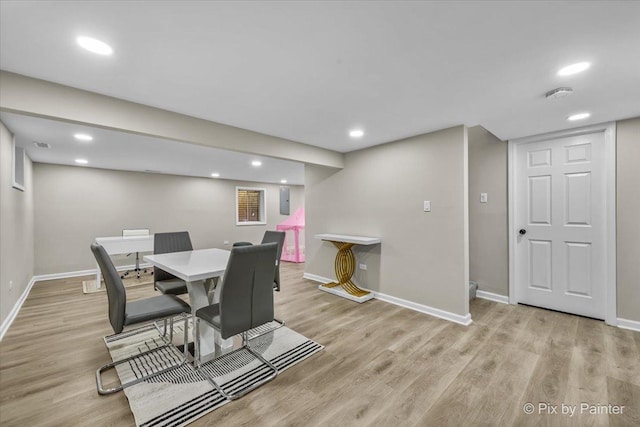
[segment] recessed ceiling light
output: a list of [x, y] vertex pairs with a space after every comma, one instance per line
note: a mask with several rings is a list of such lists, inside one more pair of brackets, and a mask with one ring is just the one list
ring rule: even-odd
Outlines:
[[349, 136], [353, 138], [359, 138], [363, 136], [365, 131], [357, 129], [356, 130], [352, 130], [349, 132]]
[[261, 166], [262, 164], [262, 162], [258, 160], [255, 160], [251, 162], [252, 166], [257, 167]]
[[74, 138], [81, 141], [92, 141], [93, 139], [94, 138], [90, 135], [86, 134], [76, 133], [78, 134], [74, 134]]
[[96, 39], [89, 37], [83, 36], [79, 36], [76, 40], [79, 45], [90, 52], [95, 53], [101, 55], [110, 55], [113, 53], [113, 49], [106, 43]]
[[212, 177], [216, 178], [220, 176], [220, 174], [218, 173], [212, 173], [211, 176]]
[[567, 76], [579, 73], [589, 68], [591, 64], [588, 62], [580, 62], [562, 68], [556, 73], [560, 76]]
[[84, 159], [75, 159], [75, 162], [79, 164], [88, 164], [88, 160]]
[[280, 182], [280, 183], [285, 184], [287, 183], [287, 180], [286, 179], [282, 179]]
[[567, 118], [567, 120], [571, 121], [575, 121], [585, 119], [589, 117], [590, 117], [590, 113], [584, 112], [586, 113], [580, 113], [572, 115]]

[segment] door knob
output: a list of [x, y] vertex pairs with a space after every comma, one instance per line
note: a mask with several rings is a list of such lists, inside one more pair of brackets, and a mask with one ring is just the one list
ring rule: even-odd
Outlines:
[[527, 233], [526, 229], [520, 229], [519, 232], [520, 235], [525, 235]]

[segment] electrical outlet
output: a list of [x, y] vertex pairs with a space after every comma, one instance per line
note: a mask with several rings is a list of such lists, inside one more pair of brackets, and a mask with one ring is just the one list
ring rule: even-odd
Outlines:
[[225, 245], [229, 245], [229, 241], [227, 240], [226, 240], [222, 243]]
[[431, 210], [431, 202], [429, 201], [424, 201], [423, 204], [423, 211], [426, 212], [430, 212]]
[[367, 265], [365, 264], [359, 264], [359, 269], [361, 270], [365, 270], [366, 272], [367, 268]]
[[480, 198], [480, 202], [483, 203], [487, 203], [488, 199], [488, 197], [487, 193], [481, 193]]

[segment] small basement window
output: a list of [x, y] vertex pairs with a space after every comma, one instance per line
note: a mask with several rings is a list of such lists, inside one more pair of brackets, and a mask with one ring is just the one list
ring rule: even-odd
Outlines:
[[236, 187], [236, 225], [266, 225], [267, 220], [266, 215], [266, 203], [265, 198], [266, 190], [263, 188]]

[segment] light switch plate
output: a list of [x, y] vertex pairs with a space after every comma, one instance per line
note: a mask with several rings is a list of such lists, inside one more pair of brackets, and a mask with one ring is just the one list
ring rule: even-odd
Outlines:
[[487, 203], [488, 199], [488, 197], [487, 193], [481, 193], [480, 198], [480, 202], [483, 203]]
[[430, 212], [431, 210], [431, 202], [429, 201], [424, 201], [423, 208], [424, 212]]

